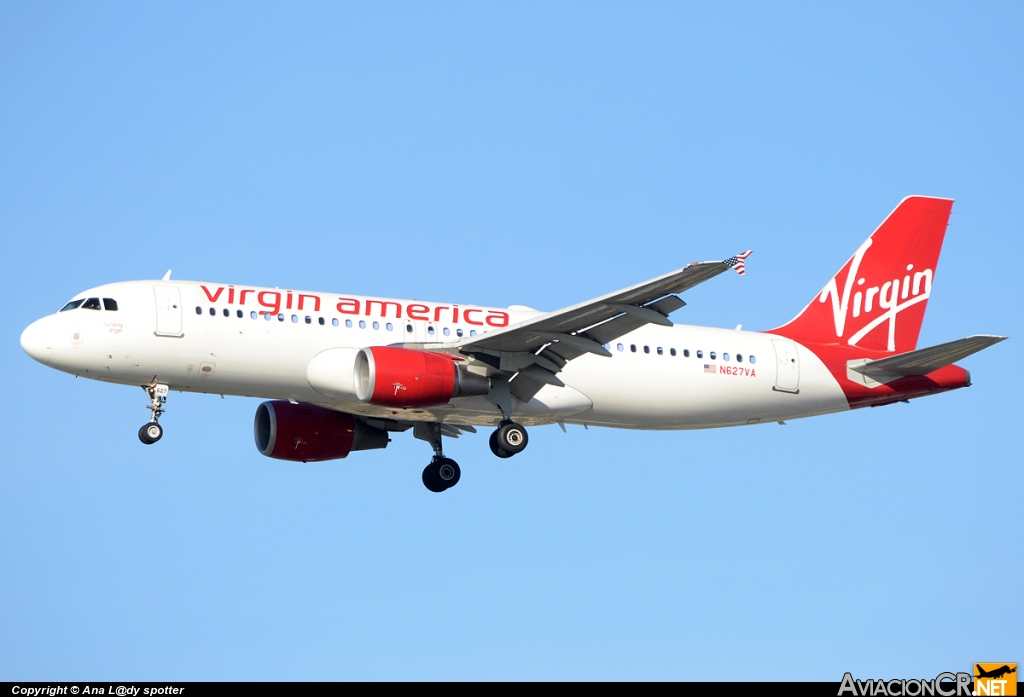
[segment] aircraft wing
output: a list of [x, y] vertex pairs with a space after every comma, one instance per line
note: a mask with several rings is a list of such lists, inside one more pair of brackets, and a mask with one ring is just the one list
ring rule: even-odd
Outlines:
[[559, 310], [542, 314], [525, 321], [454, 342], [420, 344], [417, 348], [472, 356], [500, 372], [511, 375], [510, 389], [519, 399], [529, 400], [544, 384], [563, 385], [556, 375], [569, 361], [586, 353], [608, 357], [612, 355], [603, 345], [648, 323], [672, 326], [666, 315], [686, 305], [677, 295], [739, 264], [737, 256], [721, 261], [698, 262], [659, 277]]

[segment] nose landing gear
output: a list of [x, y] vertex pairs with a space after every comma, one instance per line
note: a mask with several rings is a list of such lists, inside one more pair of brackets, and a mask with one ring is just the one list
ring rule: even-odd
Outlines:
[[163, 430], [158, 422], [159, 418], [165, 411], [163, 407], [166, 403], [169, 390], [167, 385], [159, 384], [143, 388], [150, 398], [150, 403], [145, 406], [151, 411], [151, 418], [150, 422], [142, 426], [138, 433], [139, 438], [142, 443], [148, 445], [155, 443], [162, 438]]

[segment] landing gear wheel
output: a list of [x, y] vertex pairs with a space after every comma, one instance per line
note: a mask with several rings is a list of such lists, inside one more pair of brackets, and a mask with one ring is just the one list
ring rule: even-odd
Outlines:
[[146, 424], [140, 428], [138, 435], [141, 442], [147, 445], [155, 443], [161, 439], [163, 434], [163, 429], [157, 422], [152, 422]]
[[442, 493], [446, 488], [437, 481], [433, 469], [432, 465], [428, 464], [424, 469], [422, 475], [422, 481], [425, 487], [430, 491], [436, 493]]
[[433, 447], [434, 455], [429, 465], [424, 468], [422, 475], [422, 481], [425, 487], [432, 492], [439, 493], [456, 485], [461, 477], [461, 470], [458, 464], [452, 459], [445, 457], [442, 447], [442, 433], [441, 424], [436, 422], [422, 422], [416, 424], [414, 428], [414, 436], [419, 439], [427, 441]]
[[458, 464], [454, 460], [447, 458], [443, 458], [432, 464], [435, 470], [438, 481], [442, 482], [446, 489], [453, 487], [458, 483], [461, 478], [461, 469]]
[[456, 485], [461, 477], [461, 470], [458, 464], [453, 460], [441, 457], [435, 460], [425, 467], [422, 476], [423, 483], [428, 490], [435, 493], [439, 493]]
[[495, 435], [496, 444], [500, 450], [502, 450], [511, 455], [517, 454], [525, 449], [528, 443], [528, 437], [526, 429], [520, 424], [514, 422], [510, 422], [501, 426], [496, 430]]
[[504, 459], [512, 457], [513, 453], [509, 453], [501, 449], [498, 444], [497, 435], [497, 430], [491, 433], [489, 440], [489, 445], [493, 454], [498, 457]]

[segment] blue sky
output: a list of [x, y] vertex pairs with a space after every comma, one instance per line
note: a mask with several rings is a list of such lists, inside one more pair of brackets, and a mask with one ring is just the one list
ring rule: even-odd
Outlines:
[[[979, 661], [1022, 661], [1021, 555], [1019, 422], [1021, 313], [1015, 261], [1021, 257], [1024, 10], [1015, 3], [702, 4], [660, 3], [363, 3], [4, 4], [0, 8], [0, 276], [9, 309], [0, 350], [5, 367], [0, 468], [0, 679], [811, 679], [929, 677]], [[1013, 338], [964, 362], [976, 383], [968, 390], [884, 408], [752, 428], [670, 433], [534, 428], [527, 452], [504, 462], [490, 455], [483, 432], [446, 446], [463, 467], [462, 483], [442, 496], [428, 495], [419, 480], [430, 449], [409, 437], [338, 462], [302, 465], [262, 458], [251, 441], [256, 400], [172, 394], [160, 445], [146, 448], [135, 435], [146, 416], [142, 391], [75, 379], [32, 362], [17, 343], [22, 328], [85, 288], [119, 279], [158, 278], [170, 267], [177, 278], [556, 309], [685, 265], [754, 248], [746, 278], [728, 274], [690, 292], [675, 322], [766, 329], [790, 320], [903, 196], [914, 193], [956, 198], [920, 345], [986, 332]]]

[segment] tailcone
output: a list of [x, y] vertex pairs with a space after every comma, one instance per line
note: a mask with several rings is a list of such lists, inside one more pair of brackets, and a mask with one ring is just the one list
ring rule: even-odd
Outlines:
[[933, 382], [935, 386], [932, 391], [937, 390], [946, 390], [957, 389], [971, 386], [970, 373], [965, 369], [956, 365], [949, 365], [927, 374], [924, 378]]

